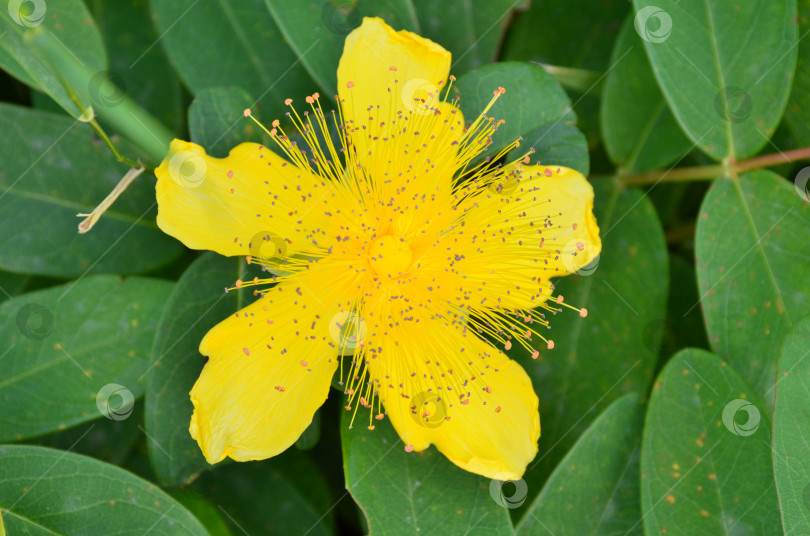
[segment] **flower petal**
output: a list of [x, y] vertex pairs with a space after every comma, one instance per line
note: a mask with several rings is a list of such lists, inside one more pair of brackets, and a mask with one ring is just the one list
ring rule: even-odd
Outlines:
[[209, 463], [215, 463], [228, 456], [238, 461], [262, 459], [279, 454], [295, 442], [311, 421], [314, 413], [326, 399], [334, 372], [339, 363], [337, 346], [330, 336], [329, 324], [334, 306], [323, 306], [313, 292], [327, 300], [330, 293], [326, 280], [320, 274], [321, 282], [308, 275], [269, 289], [262, 298], [212, 328], [200, 343], [200, 353], [210, 357], [190, 394], [195, 409], [191, 420], [190, 431]]
[[386, 333], [385, 340], [396, 341], [385, 346], [379, 356], [366, 360], [370, 375], [389, 418], [405, 444], [419, 452], [432, 444], [455, 464], [464, 469], [487, 477], [508, 480], [520, 478], [538, 450], [537, 443], [540, 433], [538, 400], [528, 376], [521, 366], [456, 322], [452, 324], [438, 319], [421, 318], [415, 325], [405, 322], [385, 326], [377, 325], [371, 331], [370, 346], [376, 346], [375, 334]]
[[283, 256], [310, 242], [307, 235], [321, 223], [322, 213], [313, 210], [307, 214], [306, 230], [300, 221], [302, 215], [317, 201], [319, 188], [325, 192], [327, 188], [320, 178], [287, 162], [271, 151], [255, 143], [244, 143], [232, 149], [228, 157], [223, 159], [208, 156], [203, 148], [193, 143], [173, 140], [168, 154], [155, 173], [157, 177], [158, 225], [164, 232], [178, 239], [191, 249], [209, 249], [224, 255], [252, 255], [258, 257], [272, 257], [274, 249]]
[[364, 18], [362, 25], [347, 36], [337, 72], [339, 96], [343, 103], [344, 119], [364, 126], [369, 115], [379, 115], [375, 112], [369, 113], [371, 108], [383, 107], [412, 112], [415, 98], [430, 98], [429, 93], [439, 90], [448, 78], [452, 55], [441, 46], [428, 39], [407, 31], [396, 32], [380, 18]]
[[[388, 186], [392, 189], [407, 184], [414, 192], [431, 193], [439, 188], [448, 191], [456, 168], [459, 141], [464, 132], [464, 117], [455, 106], [441, 100], [451, 63], [451, 54], [436, 43], [407, 31], [395, 31], [379, 18], [365, 18], [361, 26], [347, 37], [338, 69], [339, 95], [350, 140], [356, 152], [357, 163], [365, 169], [378, 189]], [[386, 192], [380, 192], [380, 198], [387, 199]]]
[[476, 231], [459, 237], [453, 248], [460, 259], [456, 267], [470, 282], [487, 281], [489, 290], [502, 287], [500, 305], [528, 310], [539, 305], [551, 295], [550, 278], [567, 275], [582, 270], [598, 256], [601, 250], [599, 228], [593, 213], [593, 189], [583, 175], [572, 169], [556, 166], [512, 164], [496, 177], [488, 177], [491, 185], [465, 201], [461, 207], [465, 212], [464, 221]]

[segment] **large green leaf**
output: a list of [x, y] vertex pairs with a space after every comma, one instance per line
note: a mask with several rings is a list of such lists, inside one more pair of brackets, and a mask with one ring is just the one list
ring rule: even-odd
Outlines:
[[282, 111], [284, 98], [300, 97], [313, 93], [316, 87], [282, 36], [262, 0], [223, 0], [216, 2], [192, 0], [151, 0], [150, 4], [158, 31], [162, 36], [161, 43], [185, 84], [195, 95], [204, 89], [226, 85], [237, 85], [242, 87], [258, 100], [266, 111]]
[[757, 404], [751, 390], [730, 367], [714, 355], [700, 350], [686, 350], [676, 355], [664, 369], [655, 384], [646, 418], [641, 461], [642, 512], [646, 534], [732, 535], [743, 534], [782, 534], [771, 461], [770, 430], [762, 406]]
[[533, 64], [512, 62], [495, 64], [476, 69], [459, 78], [454, 87], [457, 94], [461, 96], [460, 105], [466, 121], [472, 121], [481, 113], [493, 97], [493, 92], [502, 86], [506, 91], [486, 114], [491, 117], [506, 120], [493, 136], [493, 145], [485, 154], [491, 155], [520, 137], [524, 137], [520, 147], [513, 152], [522, 154], [532, 146], [538, 151], [530, 158], [544, 164], [565, 165], [586, 174], [590, 171], [585, 137], [575, 128], [576, 117], [571, 109], [569, 99], [559, 84], [543, 69]]
[[[45, 92], [74, 117], [79, 117], [82, 113], [50, 62], [25, 40], [24, 35], [36, 32], [48, 32], [64, 46], [73, 57], [92, 72], [104, 73], [107, 69], [107, 57], [98, 29], [84, 3], [80, 0], [49, 0], [23, 1], [9, 0], [7, 9], [0, 9], [0, 66], [15, 77], [30, 86]], [[87, 88], [73, 88], [76, 95], [86, 95]], [[82, 104], [86, 109], [91, 103], [86, 99]]]
[[0, 103], [0, 130], [16, 141], [0, 146], [0, 220], [7, 223], [0, 228], [0, 268], [11, 271], [63, 277], [71, 277], [96, 272], [138, 273], [163, 265], [182, 252], [179, 243], [161, 232], [154, 223], [155, 205], [154, 186], [148, 175], [141, 175], [102, 217], [91, 231], [83, 235], [78, 234], [76, 213], [89, 213], [115, 186], [126, 171], [126, 166], [117, 163], [105, 146], [93, 142], [91, 127], [60, 115], [42, 112]]
[[152, 351], [146, 393], [146, 430], [150, 440], [148, 444], [150, 460], [159, 481], [166, 484], [186, 483], [202, 470], [211, 466], [205, 461], [197, 444], [190, 436], [188, 429], [193, 408], [188, 394], [202, 370], [205, 360], [198, 350], [200, 341], [209, 329], [244, 306], [249, 295], [247, 291], [225, 293], [224, 289], [238, 279], [245, 279], [245, 264], [243, 260], [231, 259], [212, 253], [206, 253], [197, 259], [185, 272], [167, 301], [165, 309], [159, 323]]
[[41, 447], [0, 445], [0, 510], [9, 534], [54, 535], [69, 535], [102, 534], [112, 536], [133, 534], [206, 536], [207, 533], [199, 521], [177, 502], [153, 484], [117, 467], [81, 455]]
[[199, 93], [189, 108], [189, 127], [192, 141], [203, 146], [210, 155], [218, 157], [225, 157], [232, 148], [243, 142], [254, 142], [261, 143], [263, 139], [263, 131], [252, 121], [244, 117], [243, 112], [246, 108], [250, 108], [254, 99], [239, 87], [205, 89]]
[[422, 36], [439, 43], [452, 53], [451, 73], [457, 76], [471, 69], [493, 62], [503, 34], [510, 21], [514, 10], [524, 8], [529, 0], [496, 0], [476, 3], [473, 7], [459, 9], [449, 17], [447, 4], [430, 0], [412, 0], [420, 23]]
[[630, 17], [625, 23], [613, 50], [612, 62], [613, 68], [607, 72], [602, 96], [601, 117], [602, 134], [607, 152], [614, 163], [624, 170], [640, 172], [656, 169], [670, 164], [690, 150], [691, 143], [678, 126], [658, 86], [643, 47], [642, 41], [634, 29], [633, 21]]
[[156, 46], [146, 49], [147, 45], [157, 41], [159, 37], [151, 20], [151, 13], [146, 0], [126, 0], [112, 3], [101, 0], [88, 0], [101, 32], [109, 55], [110, 70], [96, 75], [91, 81], [94, 105], [114, 107], [120, 105], [124, 92], [176, 133], [182, 133], [184, 129], [185, 95], [177, 75], [170, 65], [162, 47]]
[[538, 348], [540, 354], [537, 360], [528, 359], [523, 352], [511, 352], [527, 371], [539, 396], [542, 431], [539, 454], [524, 476], [531, 492], [537, 492], [565, 454], [596, 417], [614, 400], [627, 393], [645, 393], [652, 378], [663, 330], [656, 328], [665, 316], [668, 281], [667, 249], [660, 223], [650, 201], [638, 189], [618, 189], [607, 181], [595, 182], [595, 216], [600, 227], [603, 244], [600, 258], [574, 275], [559, 279], [554, 285], [567, 303], [588, 308], [588, 317], [583, 319], [574, 312], [566, 311], [549, 319], [555, 349]]
[[637, 30], [642, 37], [659, 83], [677, 119], [693, 142], [714, 158], [743, 158], [757, 152], [774, 132], [786, 104], [796, 63], [797, 26], [795, 21], [797, 4], [793, 1], [749, 0], [745, 2], [727, 2], [704, 0], [634, 0], [636, 11], [634, 22]]
[[123, 281], [111, 276], [89, 276], [74, 283], [25, 294], [0, 304], [0, 340], [4, 344], [0, 368], [0, 441], [17, 440], [58, 430], [104, 416], [114, 420], [124, 420], [132, 412], [132, 401], [143, 393], [143, 382], [139, 380], [148, 367], [148, 356], [166, 293], [172, 288], [172, 284], [161, 280], [134, 278]]
[[802, 146], [810, 146], [810, 41], [804, 38], [810, 30], [810, 0], [798, 0], [798, 18], [800, 39], [798, 49], [795, 76], [785, 116], [786, 121]]
[[363, 17], [380, 16], [396, 30], [404, 29], [419, 33], [419, 25], [411, 0], [325, 0], [317, 2], [291, 2], [287, 0], [264, 0], [281, 31], [301, 62], [312, 77], [330, 96], [337, 93], [337, 79], [336, 74], [339, 60], [342, 54], [345, 36], [355, 27], [360, 25]]
[[[363, 511], [370, 527], [370, 533], [378, 536], [424, 534], [470, 534], [509, 535], [514, 533], [507, 509], [500, 505], [523, 503], [526, 495], [525, 483], [505, 484], [469, 473], [455, 466], [433, 447], [420, 453], [409, 453], [404, 450], [404, 445], [388, 421], [375, 422], [375, 430], [369, 431], [362, 422], [350, 429], [352, 414], [343, 411], [341, 434], [345, 470], [346, 486]], [[368, 417], [358, 416], [358, 422]], [[514, 486], [514, 490], [507, 490], [506, 486]]]
[[757, 171], [732, 179], [719, 179], [714, 182], [701, 208], [696, 234], [697, 273], [703, 311], [711, 346], [718, 355], [729, 362], [762, 399], [769, 411], [773, 406], [773, 388], [780, 346], [790, 326], [798, 319], [810, 313], [810, 287], [807, 280], [807, 230], [810, 226], [808, 207], [791, 184], [769, 171]]
[[805, 317], [790, 330], [782, 347], [775, 400], [773, 450], [773, 462], [776, 482], [786, 533], [791, 534], [810, 534], [810, 458], [806, 455], [810, 450], [810, 410], [807, 405], [810, 395], [810, 349], [810, 317]]
[[599, 416], [562, 461], [531, 506], [517, 528], [517, 535], [578, 536], [589, 534], [594, 536], [643, 534], [638, 522], [640, 518], [639, 459], [643, 414], [638, 395], [630, 394], [614, 402]]

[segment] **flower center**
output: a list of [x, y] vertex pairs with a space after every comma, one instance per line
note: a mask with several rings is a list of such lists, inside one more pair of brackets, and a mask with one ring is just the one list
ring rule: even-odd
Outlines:
[[369, 261], [371, 266], [378, 275], [383, 277], [396, 278], [406, 272], [412, 263], [412, 251], [408, 244], [402, 239], [390, 234], [378, 238], [371, 246], [369, 252]]

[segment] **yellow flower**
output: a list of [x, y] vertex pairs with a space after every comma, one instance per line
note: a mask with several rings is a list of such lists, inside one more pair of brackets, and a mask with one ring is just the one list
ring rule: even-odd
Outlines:
[[[268, 270], [268, 278], [235, 285], [266, 285], [257, 301], [214, 327], [201, 342], [199, 351], [209, 359], [190, 394], [195, 409], [189, 429], [210, 464], [228, 457], [241, 461], [272, 457], [293, 445], [326, 398], [337, 369], [353, 416], [361, 405], [369, 428], [387, 415], [408, 450], [420, 451], [433, 444], [458, 467], [501, 481], [520, 477], [537, 452], [540, 429], [538, 398], [524, 369], [503, 353], [512, 347], [536, 358], [539, 340], [550, 348], [554, 345], [540, 333], [549, 327], [545, 316], [565, 306], [549, 279], [580, 269], [599, 253], [601, 244], [592, 210], [593, 191], [584, 177], [570, 169], [529, 164], [529, 152], [501, 168], [475, 158], [487, 148], [500, 123], [483, 114], [467, 125], [454, 102], [447, 102], [450, 53], [437, 44], [406, 31], [395, 32], [380, 19], [368, 18], [348, 36], [338, 70], [339, 104], [336, 112], [322, 112], [317, 94], [306, 98], [308, 111], [299, 114], [288, 99], [290, 121], [297, 127], [298, 144], [274, 120], [270, 135], [284, 157], [255, 143], [241, 143], [224, 159], [210, 158], [199, 145], [175, 140], [157, 172], [158, 226], [191, 248], [244, 256]], [[505, 90], [493, 88], [495, 102]], [[515, 140], [500, 156], [520, 145]]]

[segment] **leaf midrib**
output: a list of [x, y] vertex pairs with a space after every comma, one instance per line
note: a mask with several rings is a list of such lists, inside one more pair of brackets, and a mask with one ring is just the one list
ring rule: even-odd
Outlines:
[[642, 150], [647, 144], [650, 134], [666, 108], [666, 100], [661, 96], [656, 110], [649, 116], [648, 120], [640, 132], [636, 142], [627, 157], [621, 168], [629, 170], [634, 170]]
[[789, 327], [793, 326], [793, 322], [790, 317], [786, 303], [782, 297], [782, 293], [777, 283], [776, 279], [762, 245], [763, 237], [759, 233], [749, 206], [746, 200], [740, 184], [740, 178], [731, 179], [733, 187], [740, 200], [744, 215], [750, 228], [755, 241], [754, 247], [760, 255], [767, 272], [769, 281], [773, 288], [779, 301], [777, 308], [781, 305], [784, 315]]
[[[720, 59], [719, 50], [717, 46], [715, 26], [711, 9], [707, 0], [703, 1], [706, 12], [710, 35], [710, 42], [712, 49], [714, 63], [719, 84], [719, 95], [722, 101], [724, 110], [728, 113], [728, 105], [727, 96], [724, 89], [726, 87]], [[735, 159], [734, 141], [732, 125], [732, 121], [726, 120], [727, 146], [727, 151], [726, 158]]]

